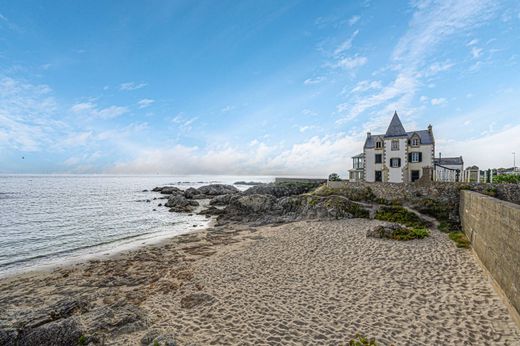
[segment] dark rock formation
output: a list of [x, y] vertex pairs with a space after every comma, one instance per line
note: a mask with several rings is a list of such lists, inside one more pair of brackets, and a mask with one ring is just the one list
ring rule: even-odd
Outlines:
[[320, 185], [316, 184], [290, 183], [272, 183], [268, 184], [263, 184], [251, 187], [243, 192], [243, 194], [248, 195], [258, 194], [265, 195], [271, 195], [277, 197], [277, 198], [303, 194], [308, 192]]
[[237, 181], [239, 182], [235, 182], [234, 185], [238, 185], [251, 186], [261, 185], [265, 183], [258, 182], [248, 181], [250, 182], [242, 181]]
[[213, 184], [209, 185], [203, 186], [197, 189], [201, 194], [208, 196], [212, 196], [228, 194], [239, 193], [240, 191], [235, 187], [231, 185], [217, 184]]
[[219, 223], [224, 223], [228, 221], [245, 222], [252, 222], [256, 224], [263, 224], [287, 222], [308, 219], [335, 219], [361, 217], [369, 217], [369, 211], [362, 205], [340, 196], [332, 196], [324, 197], [312, 195], [302, 195], [278, 198], [268, 194], [264, 195], [256, 194], [251, 195], [235, 196], [231, 199], [230, 204], [223, 210], [225, 211], [218, 219]]
[[184, 196], [189, 199], [195, 198], [193, 197], [202, 193], [198, 190], [192, 187], [190, 187], [184, 191]]
[[391, 223], [393, 224], [383, 225], [377, 226], [371, 229], [367, 230], [366, 236], [368, 237], [379, 238], [386, 238], [391, 239], [394, 237], [395, 233], [404, 229], [404, 228], [406, 228], [401, 225], [396, 223]]
[[175, 212], [189, 212], [193, 211], [194, 207], [199, 206], [199, 204], [197, 201], [188, 199], [182, 195], [171, 195], [168, 199], [168, 200], [164, 205], [164, 206], [171, 208], [170, 211]]
[[226, 195], [221, 195], [213, 197], [210, 201], [209, 204], [215, 206], [225, 206], [229, 204], [231, 200], [231, 198], [235, 195], [233, 194], [224, 194]]
[[162, 194], [184, 194], [184, 192], [180, 189], [176, 187], [163, 187], [161, 191], [159, 192]]

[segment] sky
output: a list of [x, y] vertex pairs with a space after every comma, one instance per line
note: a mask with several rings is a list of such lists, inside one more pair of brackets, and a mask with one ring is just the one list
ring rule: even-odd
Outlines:
[[384, 133], [395, 110], [407, 131], [426, 129], [429, 123], [433, 125], [437, 156], [463, 156], [466, 166], [475, 164], [482, 168], [513, 166], [513, 151], [520, 158], [520, 4], [517, 0], [313, 1], [308, 0], [216, 1], [179, 0], [165, 1], [14, 1], [0, 0], [0, 173], [205, 174], [323, 176], [335, 171], [344, 177], [352, 166], [351, 156], [361, 153], [367, 132]]

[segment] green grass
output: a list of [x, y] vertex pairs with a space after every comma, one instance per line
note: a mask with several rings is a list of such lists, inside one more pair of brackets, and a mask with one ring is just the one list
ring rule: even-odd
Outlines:
[[348, 345], [351, 346], [377, 346], [377, 344], [375, 338], [371, 338], [369, 339], [360, 335], [361, 334], [356, 334], [355, 338], [354, 338], [350, 340]]
[[78, 343], [80, 345], [86, 345], [87, 338], [83, 335], [82, 334], [79, 338]]
[[415, 213], [411, 212], [404, 208], [399, 206], [383, 206], [377, 211], [375, 215], [375, 219], [385, 221], [394, 222], [405, 225], [409, 227], [418, 228], [424, 228], [428, 225], [424, 221], [419, 218]]
[[457, 247], [460, 248], [469, 248], [471, 244], [470, 242], [464, 233], [459, 231], [460, 232], [452, 232], [448, 234], [449, 238], [453, 241], [454, 241]]
[[428, 229], [424, 228], [405, 228], [395, 232], [393, 236], [393, 239], [403, 241], [415, 239], [422, 239], [428, 237], [430, 234]]

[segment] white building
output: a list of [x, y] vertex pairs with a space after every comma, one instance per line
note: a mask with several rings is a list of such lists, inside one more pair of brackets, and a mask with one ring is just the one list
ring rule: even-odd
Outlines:
[[[388, 128], [385, 134], [373, 135], [368, 131], [364, 147], [363, 158], [364, 156], [362, 180], [369, 182], [391, 182], [398, 183], [415, 181], [421, 178], [424, 174], [429, 174], [431, 179], [434, 163], [434, 157], [435, 143], [431, 125], [429, 125], [427, 130], [422, 130], [406, 132], [396, 112], [395, 112]], [[355, 165], [354, 170], [348, 171], [353, 173], [357, 170]], [[352, 158], [355, 160], [360, 156], [358, 155]]]
[[435, 158], [434, 161], [435, 168], [434, 171], [434, 181], [452, 182], [461, 181], [464, 179], [464, 164], [462, 156], [457, 157], [443, 157]]

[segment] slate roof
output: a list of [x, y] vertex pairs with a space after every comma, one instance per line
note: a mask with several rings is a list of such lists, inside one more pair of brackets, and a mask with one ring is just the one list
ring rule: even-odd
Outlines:
[[362, 153], [357, 155], [356, 155], [351, 158], [360, 158], [364, 157], [364, 153]]
[[[426, 145], [433, 144], [434, 142], [433, 136], [430, 134], [428, 130], [421, 130], [417, 131], [405, 132], [405, 133], [409, 140], [415, 134], [419, 135], [421, 145]], [[386, 138], [386, 136], [382, 134], [378, 134], [380, 135], [372, 135], [369, 137], [367, 137], [364, 147], [365, 148], [374, 148], [376, 139], [378, 137]]]
[[404, 128], [397, 114], [397, 112], [394, 112], [394, 114], [388, 128], [386, 132], [385, 137], [396, 137], [405, 136], [407, 133]]
[[436, 158], [434, 159], [434, 163], [442, 166], [451, 165], [463, 165], [463, 161], [462, 157], [443, 157], [441, 158]]

